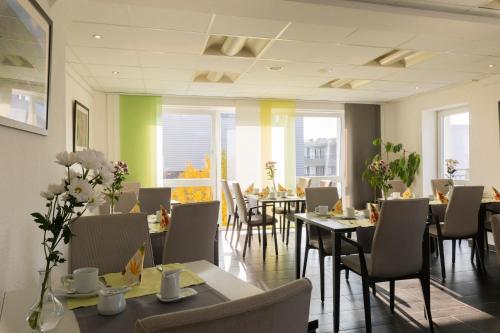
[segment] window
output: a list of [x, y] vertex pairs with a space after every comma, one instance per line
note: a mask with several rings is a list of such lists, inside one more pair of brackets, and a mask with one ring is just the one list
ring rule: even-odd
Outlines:
[[341, 116], [337, 114], [327, 115], [324, 113], [315, 114], [308, 112], [298, 112], [295, 120], [296, 152], [296, 170], [297, 176], [337, 177], [341, 177], [341, 165], [340, 161], [341, 151], [341, 134], [342, 125]]
[[457, 170], [453, 179], [462, 180], [469, 180], [469, 112], [467, 107], [461, 107], [442, 111], [438, 111], [438, 137], [439, 143], [438, 148], [439, 162], [439, 173], [440, 177], [446, 177], [446, 159], [453, 159], [458, 161]]

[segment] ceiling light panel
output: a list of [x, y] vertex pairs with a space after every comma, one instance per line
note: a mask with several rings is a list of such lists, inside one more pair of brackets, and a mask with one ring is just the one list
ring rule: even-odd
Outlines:
[[203, 55], [225, 56], [230, 57], [239, 57], [254, 58], [258, 56], [270, 41], [269, 39], [253, 38], [238, 36], [211, 35], [208, 40]]
[[142, 50], [156, 51], [172, 53], [193, 54], [199, 54], [206, 37], [205, 34], [199, 33], [177, 31], [167, 30], [149, 29], [135, 28], [134, 31], [137, 49]]
[[156, 7], [142, 6], [133, 6], [135, 5], [129, 7], [131, 19], [131, 25], [138, 27], [161, 29], [174, 30], [180, 31], [205, 33], [207, 30], [212, 17], [212, 14], [193, 11], [186, 11], [166, 9]]
[[352, 90], [357, 89], [372, 82], [371, 80], [361, 79], [343, 78], [339, 78], [341, 79], [334, 79], [320, 86], [320, 88], [324, 88], [345, 89]]
[[193, 80], [193, 82], [204, 83], [223, 83], [227, 84], [228, 83], [233, 84], [240, 74], [224, 72], [216, 71], [197, 71]]
[[430, 59], [435, 56], [435, 53], [421, 51], [417, 51], [401, 49], [394, 49], [380, 56], [367, 64], [371, 66], [394, 67], [398, 67], [407, 68]]
[[284, 21], [255, 18], [235, 16], [216, 15], [210, 30], [210, 34], [216, 35], [245, 36], [256, 38], [275, 38], [288, 24], [288, 22]]
[[308, 24], [304, 24], [292, 22], [290, 26], [285, 30], [279, 39], [300, 41], [323, 42], [327, 42], [334, 43], [339, 42], [357, 29], [353, 27], [342, 27]]
[[409, 40], [416, 36], [413, 34], [390, 31], [372, 30], [364, 29], [360, 29], [350, 35], [342, 41], [343, 44], [360, 45], [366, 46], [389, 47], [395, 47]]

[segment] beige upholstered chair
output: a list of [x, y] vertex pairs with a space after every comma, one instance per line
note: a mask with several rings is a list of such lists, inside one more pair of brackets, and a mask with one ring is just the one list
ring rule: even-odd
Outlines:
[[[118, 200], [115, 205], [114, 211], [117, 213], [129, 213], [132, 208], [134, 207], [138, 200], [135, 192], [122, 192]], [[105, 198], [106, 202], [99, 207], [99, 215], [106, 215], [110, 213], [110, 206], [108, 198]]]
[[320, 180], [320, 184], [319, 182], [320, 187], [328, 187], [332, 186], [333, 181], [331, 180]]
[[146, 214], [117, 214], [115, 215], [110, 215], [88, 216], [82, 217], [73, 223], [72, 232], [76, 235], [71, 240], [69, 244], [69, 263], [68, 268], [71, 273], [75, 268], [86, 267], [99, 267], [99, 274], [104, 274], [122, 271], [129, 260], [140, 247], [144, 243], [145, 249], [144, 267], [151, 267], [154, 265], [148, 225]]
[[201, 260], [206, 260], [212, 263], [216, 262], [214, 245], [216, 236], [220, 201], [210, 201], [177, 205], [172, 208], [171, 221], [164, 248], [162, 260], [163, 264], [174, 263], [180, 263]]
[[431, 179], [431, 186], [433, 193], [433, 195], [436, 195], [437, 191], [438, 191], [444, 194], [448, 193], [450, 189], [450, 185], [452, 188], [453, 184], [453, 179], [449, 179], [443, 178], [445, 179]]
[[[240, 237], [241, 229], [241, 225], [244, 223], [247, 227], [245, 241], [243, 251], [243, 258], [245, 258], [247, 248], [250, 244], [248, 243], [252, 240], [250, 238], [252, 234], [254, 227], [260, 227], [264, 228], [269, 225], [272, 225], [272, 232], [274, 240], [275, 246], [275, 252], [278, 256], [277, 238], [276, 231], [276, 219], [273, 219], [273, 217], [268, 215], [265, 220], [265, 226], [264, 221], [262, 214], [260, 214], [258, 210], [260, 207], [256, 206], [252, 206], [252, 203], [249, 203], [248, 209], [239, 183], [236, 182], [231, 185], [233, 185], [233, 192], [235, 196], [238, 211], [238, 215], [241, 222], [238, 230], [237, 243], [238, 243]], [[265, 251], [263, 254], [265, 259]]]
[[311, 291], [312, 287], [310, 281], [306, 279], [300, 279], [275, 289], [253, 296], [200, 308], [144, 318], [136, 322], [135, 333], [251, 333], [307, 333]]
[[[467, 239], [472, 239], [474, 242], [474, 247], [477, 247], [477, 238], [483, 236], [478, 234], [478, 215], [484, 188], [483, 186], [461, 186], [459, 187], [454, 187], [445, 213], [444, 221], [440, 221], [438, 217], [434, 215], [434, 222], [436, 223], [429, 228], [430, 235], [438, 241], [441, 266], [442, 280], [446, 279], [443, 246], [443, 240], [452, 240], [454, 245], [456, 240]], [[452, 262], [455, 263], [455, 246], [452, 246]], [[482, 267], [483, 262], [483, 258], [478, 254], [479, 261]]]
[[[305, 277], [308, 258], [308, 254], [310, 249], [318, 250], [319, 255], [320, 273], [320, 281], [321, 301], [324, 302], [324, 261], [326, 256], [331, 256], [333, 252], [333, 244], [331, 234], [329, 231], [312, 226], [307, 225], [306, 243], [304, 257], [303, 272], [302, 276]], [[336, 187], [310, 187], [305, 189], [306, 197], [306, 208], [308, 212], [313, 212], [317, 206], [328, 206], [328, 210], [330, 211], [339, 199], [338, 192]], [[356, 253], [356, 248], [348, 244], [344, 244], [341, 250], [341, 254], [349, 254]]]
[[296, 186], [301, 189], [304, 190], [309, 187], [310, 187], [311, 182], [311, 178], [304, 177], [300, 177], [297, 179], [297, 183]]
[[388, 194], [390, 195], [395, 192], [399, 192], [402, 195], [406, 190], [406, 186], [402, 180], [391, 180], [387, 182], [391, 185], [391, 189], [390, 189]]
[[121, 189], [125, 192], [134, 192], [136, 195], [136, 197], [139, 197], [139, 190], [141, 186], [140, 182], [124, 182], [122, 183], [123, 189]]
[[225, 234], [227, 240], [227, 235], [231, 225], [231, 220], [233, 222], [230, 241], [230, 244], [232, 244], [235, 229], [238, 222], [238, 217], [233, 197], [227, 180], [222, 180], [221, 183], [224, 196], [226, 202], [228, 219], [227, 222]]
[[497, 258], [499, 263], [500, 263], [500, 214], [496, 214], [498, 215], [493, 215], [490, 220], [491, 224], [491, 228], [493, 233], [493, 235], [496, 251]]
[[148, 214], [156, 214], [157, 211], [160, 210], [160, 204], [170, 213], [171, 188], [163, 187], [158, 187], [156, 188], [140, 188], [139, 193], [139, 199], [141, 206], [141, 211]]
[[362, 247], [354, 241], [343, 236], [341, 241], [358, 247], [358, 254], [341, 257], [341, 261], [344, 268], [362, 276], [362, 282], [367, 332], [371, 332], [371, 321], [369, 285], [377, 282], [390, 281], [390, 308], [394, 313], [394, 299], [395, 281], [405, 279], [416, 278], [420, 280], [424, 296], [424, 301], [427, 318], [432, 327], [432, 320], [430, 308], [430, 277], [423, 274], [423, 242], [426, 225], [429, 199], [408, 199], [406, 200], [398, 200], [384, 201], [380, 214], [380, 218], [376, 226], [370, 254], [365, 254]]

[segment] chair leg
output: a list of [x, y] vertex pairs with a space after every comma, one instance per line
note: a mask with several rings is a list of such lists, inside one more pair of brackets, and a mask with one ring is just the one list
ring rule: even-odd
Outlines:
[[470, 259], [472, 264], [474, 264], [474, 258], [476, 247], [476, 242], [473, 242], [472, 245], [471, 250], [471, 254]]
[[396, 281], [392, 280], [389, 282], [390, 286], [390, 307], [391, 313], [394, 313], [394, 309], [395, 293], [395, 282]]
[[446, 278], [445, 265], [444, 255], [443, 244], [443, 240], [440, 238], [438, 238], [439, 251], [440, 259], [441, 270], [442, 280], [444, 282]]
[[[484, 258], [482, 258], [481, 253], [480, 251], [477, 251], [477, 254], [478, 264], [482, 271], [485, 272], [486, 270], [484, 262]], [[477, 249], [479, 249], [478, 244], [477, 236], [474, 240], [475, 245]]]
[[288, 246], [289, 242], [290, 230], [290, 226], [291, 222], [289, 219], [287, 223], [286, 238], [286, 246]]
[[[456, 241], [454, 238], [452, 241], [452, 264], [455, 264], [455, 259], [456, 255], [455, 257], [456, 251]], [[459, 244], [460, 242], [462, 240], [459, 240]]]
[[310, 250], [308, 246], [306, 244], [304, 256], [303, 270], [302, 277], [305, 277], [307, 265], [308, 257], [309, 250]]
[[243, 251], [243, 258], [245, 258], [246, 254], [247, 247], [251, 246], [250, 245], [249, 241], [252, 228], [250, 227], [248, 228], [247, 229], [247, 233], [245, 239]]
[[371, 285], [373, 296], [376, 296], [376, 291], [377, 293], [376, 289], [376, 285], [375, 283], [371, 283]]
[[[257, 226], [257, 232], [258, 236], [259, 244], [261, 244], [261, 239], [260, 226]], [[265, 228], [264, 225], [263, 228]]]
[[324, 263], [325, 257], [321, 250], [319, 250], [319, 255], [320, 273], [320, 283], [321, 301], [322, 305], [324, 302], [324, 292], [325, 294], [324, 288], [325, 290], [324, 281], [325, 276], [324, 269]]
[[366, 331], [367, 333], [371, 333], [372, 332], [371, 321], [371, 316], [370, 299], [369, 284], [368, 277], [363, 275], [362, 276], [362, 285], [363, 293], [364, 307], [365, 317]]
[[348, 280], [349, 280], [349, 271], [347, 268], [345, 271], [345, 279]]
[[277, 235], [276, 226], [277, 225], [273, 224], [272, 229], [274, 241], [275, 249], [275, 255], [278, 256], [278, 252]]
[[236, 242], [236, 247], [238, 246], [241, 233], [241, 229], [242, 229], [243, 222], [238, 219], [237, 237]]
[[225, 237], [227, 240], [227, 236], [231, 221], [231, 215], [228, 214], [228, 218], [225, 232]]
[[424, 301], [424, 310], [425, 316], [429, 322], [430, 332], [433, 333], [434, 331], [432, 319], [431, 309], [430, 288], [430, 281], [429, 277], [425, 278], [426, 277], [421, 277], [419, 278], [421, 285]]
[[438, 238], [434, 238], [435, 246], [435, 250], [436, 248], [435, 255], [437, 259], [439, 256], [439, 243]]

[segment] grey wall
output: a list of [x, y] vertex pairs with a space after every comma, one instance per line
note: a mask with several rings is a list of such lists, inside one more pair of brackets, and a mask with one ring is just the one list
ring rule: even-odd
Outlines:
[[366, 181], [362, 180], [362, 174], [366, 166], [366, 161], [371, 159], [374, 155], [380, 152], [380, 148], [372, 145], [372, 140], [381, 136], [380, 105], [358, 104], [345, 104], [345, 125], [346, 147], [346, 186], [345, 190], [346, 196], [346, 204], [359, 209], [365, 209], [365, 203], [374, 199], [374, 194], [373, 190]]

